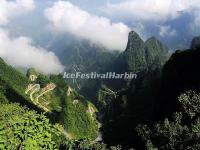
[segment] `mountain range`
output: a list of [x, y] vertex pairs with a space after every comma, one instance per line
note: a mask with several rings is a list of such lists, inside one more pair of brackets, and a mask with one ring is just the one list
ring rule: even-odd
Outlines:
[[[102, 47], [91, 45], [85, 42], [74, 43], [60, 51], [56, 53], [66, 68], [66, 72], [72, 73], [78, 71], [85, 73], [94, 72], [103, 73], [108, 71], [117, 73], [132, 72], [137, 74], [137, 78], [130, 80], [123, 79], [83, 80], [79, 80], [73, 81], [69, 79], [65, 80], [62, 74], [56, 75], [45, 75], [32, 68], [28, 69], [26, 74], [23, 74], [19, 71], [0, 59], [0, 110], [9, 112], [8, 108], [12, 108], [10, 112], [11, 119], [8, 120], [13, 122], [13, 114], [20, 114], [24, 112], [34, 111], [33, 115], [38, 116], [34, 113], [43, 113], [45, 117], [49, 119], [51, 124], [56, 124], [55, 130], [58, 130], [62, 138], [58, 145], [62, 149], [95, 149], [99, 146], [102, 150], [115, 148], [130, 149], [128, 148], [144, 149], [157, 148], [170, 150], [177, 146], [176, 138], [172, 138], [175, 144], [171, 147], [167, 144], [171, 143], [167, 141], [163, 141], [157, 137], [165, 129], [167, 134], [164, 139], [168, 139], [171, 134], [173, 129], [168, 130], [166, 126], [159, 130], [152, 127], [156, 124], [162, 127], [162, 124], [156, 122], [163, 121], [165, 118], [172, 119], [175, 112], [181, 112], [182, 116], [186, 115], [195, 116], [195, 118], [183, 118], [190, 121], [186, 125], [189, 129], [194, 124], [194, 120], [199, 117], [199, 112], [198, 105], [200, 100], [197, 96], [183, 97], [188, 95], [179, 96], [185, 92], [191, 90], [198, 93], [200, 91], [198, 66], [200, 54], [200, 37], [195, 37], [191, 44], [191, 48], [187, 50], [178, 50], [171, 55], [167, 47], [154, 37], [149, 38], [145, 42], [136, 32], [132, 31], [129, 34], [127, 46], [124, 52], [113, 51], [109, 51]], [[25, 137], [21, 139], [18, 135], [28, 127], [25, 124], [20, 131], [13, 134], [13, 139], [17, 138], [23, 145], [23, 141], [34, 140], [31, 136], [29, 138]], [[191, 137], [195, 136], [195, 140], [199, 141], [199, 130], [195, 127], [195, 132], [191, 132]], [[191, 105], [195, 108], [193, 112], [187, 107]], [[190, 103], [186, 103], [188, 99], [194, 102], [194, 106]], [[5, 121], [5, 116], [0, 116], [0, 121]], [[5, 147], [5, 143], [0, 141], [0, 146]], [[181, 127], [180, 120], [176, 125]], [[152, 131], [157, 131], [158, 134], [154, 135]], [[52, 136], [52, 140], [56, 141], [52, 132]], [[17, 112], [14, 111], [13, 107], [17, 107]], [[2, 131], [0, 126], [0, 134], [4, 135]], [[10, 130], [7, 126], [1, 128]], [[118, 147], [111, 147], [114, 145], [122, 145]], [[29, 110], [23, 108], [25, 105]], [[148, 135], [145, 139], [143, 135]], [[14, 123], [13, 127], [17, 127]], [[20, 143], [16, 146], [20, 147]], [[183, 145], [183, 149], [187, 147]], [[38, 123], [36, 118], [35, 123]], [[6, 138], [1, 141], [6, 141]]]

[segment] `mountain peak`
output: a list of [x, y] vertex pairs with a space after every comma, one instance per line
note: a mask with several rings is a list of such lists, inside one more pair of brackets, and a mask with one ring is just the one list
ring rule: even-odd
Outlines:
[[165, 45], [157, 39], [157, 38], [153, 36], [151, 37], [145, 41], [145, 46], [154, 46], [159, 47], [157, 46], [161, 47]]
[[141, 70], [143, 70], [144, 66], [146, 66], [145, 56], [144, 47], [144, 42], [136, 32], [132, 31], [129, 34], [128, 42], [127, 47], [124, 53], [125, 59], [126, 65], [127, 63], [127, 68], [128, 68], [127, 70], [135, 72], [137, 72]]
[[168, 56], [168, 47], [166, 46], [155, 37], [153, 35], [152, 37], [148, 39], [145, 43], [145, 51], [147, 63], [150, 65], [152, 65], [153, 62], [154, 64], [155, 59], [158, 58], [160, 59], [162, 64], [167, 60]]
[[133, 36], [134, 35], [139, 35], [134, 31], [133, 30], [129, 32], [129, 37]]
[[140, 37], [135, 31], [131, 31], [129, 34], [127, 48], [125, 49], [133, 48], [131, 49], [138, 47], [139, 45], [139, 47], [144, 44], [144, 42]]

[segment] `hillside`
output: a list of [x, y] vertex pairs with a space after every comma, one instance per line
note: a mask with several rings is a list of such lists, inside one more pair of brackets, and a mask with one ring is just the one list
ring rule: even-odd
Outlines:
[[[185, 132], [191, 132], [191, 134], [196, 134], [189, 129], [199, 123], [193, 121], [198, 118], [198, 113], [199, 99], [198, 94], [194, 94], [200, 92], [199, 69], [198, 71], [200, 53], [199, 46], [199, 36], [193, 39], [191, 46], [191, 49], [185, 50], [179, 50], [174, 53], [166, 63], [154, 57], [156, 63], [147, 68], [148, 71], [141, 72], [140, 77], [136, 80], [131, 82], [127, 89], [121, 90], [116, 98], [111, 98], [110, 102], [107, 107], [104, 119], [104, 140], [111, 145], [118, 143], [120, 143], [125, 146], [134, 146], [135, 148], [142, 149], [154, 148], [151, 144], [150, 141], [158, 147], [165, 144], [165, 148], [171, 150], [167, 144], [172, 143], [171, 147], [180, 147], [180, 138], [187, 139], [181, 131], [187, 126], [188, 130]], [[146, 40], [146, 42], [150, 50], [155, 54], [155, 49], [153, 45], [155, 44], [166, 54], [165, 47], [161, 46], [158, 41], [154, 39]], [[192, 145], [195, 147], [195, 141], [188, 144], [189, 145], [184, 145], [187, 141], [181, 143], [185, 147]], [[166, 58], [167, 55], [163, 55], [159, 51], [159, 58]], [[196, 118], [188, 118], [188, 112], [192, 117], [193, 113]], [[146, 148], [144, 146], [144, 144], [140, 137], [146, 141]], [[142, 125], [138, 127], [138, 124], [146, 124], [149, 126]], [[111, 136], [116, 137], [111, 140]], [[155, 43], [150, 44], [151, 40]], [[192, 140], [196, 138], [191, 138], [188, 140]], [[137, 131], [133, 129], [137, 127]], [[173, 135], [176, 131], [177, 135]], [[169, 139], [169, 141], [165, 141], [165, 139]], [[168, 119], [164, 118], [168, 117]]]
[[[155, 70], [159, 67], [160, 68], [165, 63], [169, 56], [168, 49], [167, 47], [154, 37], [152, 37], [144, 41], [141, 38], [136, 32], [132, 31], [129, 34], [127, 46], [124, 52], [114, 52], [106, 50], [100, 47], [91, 46], [86, 43], [88, 42], [79, 43], [70, 47], [64, 51], [64, 50], [60, 52], [59, 57], [64, 63], [67, 69], [66, 71], [75, 73], [76, 72], [84, 72], [82, 73], [95, 72], [101, 73], [110, 72], [114, 72], [119, 73], [130, 72], [137, 73], [140, 78], [143, 78], [143, 74], [148, 74], [151, 70]], [[103, 95], [98, 94], [105, 90], [101, 87], [106, 87], [115, 93], [123, 88], [127, 88], [131, 81], [119, 80], [112, 79], [106, 80], [82, 80], [76, 79], [75, 81], [67, 80], [69, 84], [73, 87], [80, 93], [90, 100], [97, 106], [99, 110], [103, 109], [102, 102], [106, 105], [111, 101], [106, 98], [104, 99], [105, 91]]]
[[161, 87], [158, 103], [157, 101], [157, 112], [159, 112], [159, 116], [161, 117], [166, 116], [170, 116], [172, 112], [176, 111], [180, 109], [180, 104], [177, 100], [177, 96], [178, 96], [185, 91], [192, 90], [198, 92], [199, 92], [200, 86], [200, 82], [199, 78], [200, 74], [198, 67], [200, 64], [199, 56], [200, 57], [199, 37], [195, 37], [197, 38], [194, 38], [191, 44], [191, 49], [185, 50], [178, 50], [173, 54], [169, 60], [165, 65], [163, 69], [163, 73]]
[[[56, 116], [53, 116], [53, 118], [63, 125], [66, 131], [70, 138], [75, 139], [80, 139], [84, 138], [95, 139], [98, 133], [98, 122], [95, 114], [97, 110], [87, 99], [80, 95], [73, 89], [68, 85], [61, 75], [55, 75], [45, 76], [41, 74], [38, 74], [33, 71], [29, 71], [29, 78], [34, 75], [32, 82], [28, 86], [25, 92], [28, 96], [29, 95], [32, 102], [46, 112], [55, 113]], [[91, 108], [94, 111], [90, 112]], [[34, 72], [31, 75], [30, 72]]]
[[[0, 66], [0, 79], [1, 83], [0, 94], [0, 102], [3, 103], [13, 102], [17, 102], [30, 108], [36, 110], [40, 112], [45, 112], [50, 117], [51, 121], [59, 123], [64, 126], [66, 132], [74, 136], [69, 136], [69, 138], [77, 139], [88, 138], [93, 140], [97, 137], [98, 131], [98, 122], [95, 114], [97, 111], [94, 105], [90, 103], [87, 99], [80, 95], [73, 89], [69, 95], [69, 87], [61, 75], [54, 75], [46, 76], [37, 72], [32, 68], [27, 71], [27, 77], [22, 74], [18, 71], [12, 67], [8, 65], [1, 59]], [[84, 129], [89, 128], [86, 130]]]
[[199, 137], [200, 115], [199, 107], [200, 101], [200, 82], [199, 78], [200, 74], [198, 67], [200, 64], [200, 41], [200, 37], [195, 37], [192, 41], [190, 49], [184, 50], [177, 50], [166, 63], [163, 68], [162, 73], [161, 85], [159, 90], [155, 107], [155, 113], [154, 115], [156, 120], [152, 121], [151, 124], [141, 124], [137, 126], [136, 130], [137, 134], [141, 139], [141, 145], [143, 145], [143, 149], [156, 149], [173, 150], [171, 149], [181, 150], [185, 149], [192, 150], [196, 150], [200, 149], [199, 143], [200, 135]]
[[26, 88], [26, 87], [29, 83], [29, 82], [28, 78], [23, 75], [18, 71], [14, 68], [6, 64], [3, 59], [0, 58], [0, 78], [1, 86], [0, 90], [1, 100], [2, 102], [13, 101], [18, 102], [22, 102], [22, 104], [26, 104], [31, 105], [30, 99], [26, 96], [24, 92]]

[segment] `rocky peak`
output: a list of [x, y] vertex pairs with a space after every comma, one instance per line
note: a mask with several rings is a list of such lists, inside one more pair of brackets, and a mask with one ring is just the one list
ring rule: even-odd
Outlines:
[[138, 72], [142, 70], [146, 67], [145, 55], [144, 48], [144, 42], [136, 32], [132, 31], [129, 34], [128, 42], [127, 47], [124, 53], [123, 53], [125, 61], [126, 69], [127, 71]]
[[168, 52], [168, 47], [161, 42], [155, 37], [154, 36], [150, 38], [145, 42], [145, 47], [151, 47], [152, 49], [153, 50], [158, 52], [161, 53], [163, 52], [166, 53]]
[[126, 50], [137, 48], [140, 48], [144, 43], [144, 42], [140, 37], [135, 31], [131, 31], [129, 34], [127, 47]]

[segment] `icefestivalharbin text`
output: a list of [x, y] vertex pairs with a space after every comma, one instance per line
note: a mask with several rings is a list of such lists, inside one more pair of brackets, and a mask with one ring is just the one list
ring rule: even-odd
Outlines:
[[74, 73], [70, 73], [64, 72], [63, 78], [68, 79], [135, 79], [137, 78], [137, 74], [135, 74], [131, 72], [126, 72], [121, 74], [114, 72], [99, 73], [95, 72], [87, 73], [78, 72]]

